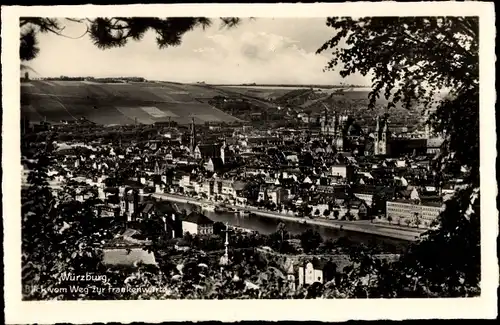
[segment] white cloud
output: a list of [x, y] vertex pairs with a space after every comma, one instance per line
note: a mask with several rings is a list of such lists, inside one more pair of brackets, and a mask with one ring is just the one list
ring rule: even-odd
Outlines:
[[[329, 59], [328, 54], [315, 55], [315, 50], [330, 36], [330, 32], [324, 25], [324, 19], [309, 20], [275, 19], [259, 19], [232, 29], [220, 29], [214, 26], [205, 31], [196, 30], [185, 35], [180, 46], [161, 50], [156, 47], [154, 34], [150, 33], [140, 42], [131, 42], [122, 48], [102, 51], [98, 49], [86, 38], [79, 40], [72, 40], [49, 34], [41, 35], [40, 40], [41, 55], [30, 65], [44, 76], [73, 75], [118, 76], [137, 75], [152, 79], [158, 79], [185, 82], [202, 81], [216, 83], [241, 83], [245, 82], [268, 83], [297, 83], [314, 84], [347, 82], [358, 83], [366, 83], [365, 79], [357, 76], [344, 80], [335, 72], [322, 72]], [[65, 31], [74, 29], [74, 35], [79, 34], [78, 26], [68, 26]], [[304, 30], [314, 31], [308, 35]]]
[[219, 33], [209, 37], [213, 44], [203, 50], [205, 60], [215, 67], [220, 67], [211, 77], [212, 82], [244, 82], [269, 83], [338, 83], [342, 79], [335, 73], [324, 73], [323, 69], [328, 61], [328, 57], [309, 52], [300, 47], [300, 41], [285, 36], [263, 32], [255, 33], [245, 32], [241, 33]]

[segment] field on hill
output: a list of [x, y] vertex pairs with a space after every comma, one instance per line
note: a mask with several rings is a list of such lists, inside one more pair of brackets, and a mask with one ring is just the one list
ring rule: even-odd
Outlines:
[[258, 98], [266, 100], [271, 100], [282, 96], [294, 89], [289, 87], [257, 86], [213, 86], [224, 91], [228, 91], [244, 95]]
[[238, 119], [208, 104], [206, 100], [218, 95], [224, 95], [224, 93], [204, 86], [158, 82], [101, 83], [84, 81], [40, 81], [21, 82], [21, 114], [34, 122], [46, 121], [56, 123], [84, 118], [98, 124], [108, 125], [117, 124], [131, 124], [136, 123], [149, 124], [171, 120], [180, 124], [189, 124], [193, 116], [197, 124], [208, 122], [238, 122]]

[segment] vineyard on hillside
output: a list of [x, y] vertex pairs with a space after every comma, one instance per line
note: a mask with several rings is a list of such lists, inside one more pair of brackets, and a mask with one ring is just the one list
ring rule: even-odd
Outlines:
[[22, 82], [21, 87], [21, 108], [22, 116], [33, 122], [45, 121], [55, 123], [83, 119], [102, 125], [118, 124], [122, 125], [135, 123], [148, 124], [171, 121], [181, 124], [189, 124], [194, 116], [196, 124], [201, 124], [208, 122], [238, 122], [238, 119], [218, 109], [199, 99], [210, 98], [221, 93], [199, 86], [178, 84], [145, 82], [135, 83], [102, 83], [83, 81], [42, 81]]

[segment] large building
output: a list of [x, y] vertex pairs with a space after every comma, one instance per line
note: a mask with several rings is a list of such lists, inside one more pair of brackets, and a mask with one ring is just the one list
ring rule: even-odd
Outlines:
[[371, 207], [372, 206], [373, 198], [373, 194], [365, 193], [354, 193], [354, 197], [355, 196], [359, 199], [365, 201], [367, 205]]
[[354, 166], [342, 164], [337, 164], [332, 166], [331, 167], [331, 175], [334, 176], [339, 177], [348, 182], [352, 181], [354, 177], [355, 170]]
[[399, 224], [412, 224], [424, 227], [429, 227], [433, 221], [437, 218], [444, 209], [444, 206], [440, 203], [416, 203], [409, 201], [386, 201], [386, 213], [387, 219]]
[[426, 155], [427, 151], [427, 139], [423, 138], [391, 138], [389, 141], [387, 151], [387, 155], [390, 155], [392, 157], [401, 157], [405, 155], [410, 155], [421, 156]]
[[262, 186], [259, 191], [258, 198], [258, 202], [262, 202], [260, 201], [267, 202], [272, 202], [277, 205], [281, 204], [287, 197], [286, 191], [281, 187], [279, 187], [272, 185], [272, 186], [268, 188], [269, 187]]
[[436, 154], [440, 152], [444, 141], [444, 139], [440, 137], [434, 137], [432, 138], [427, 138], [427, 153], [430, 154]]
[[208, 235], [213, 234], [213, 226], [214, 222], [210, 219], [204, 215], [197, 212], [192, 212], [188, 215], [182, 219], [182, 230], [184, 234], [189, 233], [193, 235]]
[[372, 150], [374, 155], [378, 155], [396, 157], [401, 157], [407, 155], [425, 155], [428, 151], [428, 139], [426, 138], [392, 137], [389, 129], [388, 120], [377, 117], [377, 122], [375, 131], [373, 135], [373, 147], [370, 146], [368, 152]]
[[283, 188], [279, 187], [274, 187], [268, 190], [268, 200], [272, 202], [277, 205], [280, 205], [286, 198], [286, 192]]

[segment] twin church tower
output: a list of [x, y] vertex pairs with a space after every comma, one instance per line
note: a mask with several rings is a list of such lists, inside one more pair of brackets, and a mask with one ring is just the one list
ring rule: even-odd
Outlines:
[[[340, 151], [344, 150], [344, 136], [350, 132], [347, 129], [351, 123], [347, 122], [349, 118], [346, 110], [342, 115], [335, 111], [333, 119], [328, 116], [328, 111], [325, 107], [324, 115], [321, 119], [321, 134], [329, 136], [333, 136], [333, 143], [337, 149]], [[376, 124], [376, 128], [374, 134], [374, 140], [373, 155], [387, 155], [388, 145], [388, 122], [387, 118], [381, 118], [377, 115]]]

